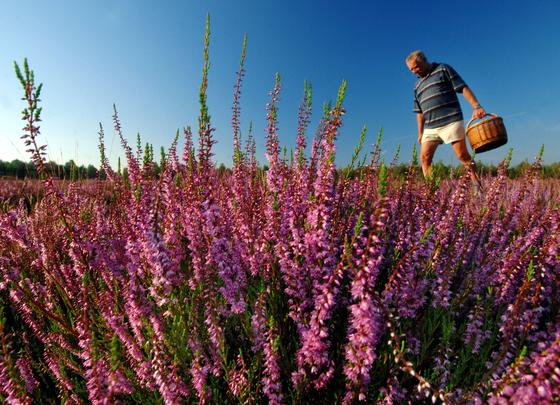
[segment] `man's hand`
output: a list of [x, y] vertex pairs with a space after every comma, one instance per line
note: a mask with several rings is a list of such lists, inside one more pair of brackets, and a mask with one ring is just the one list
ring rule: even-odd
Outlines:
[[421, 133], [419, 134], [417, 139], [419, 144], [423, 143], [422, 142], [422, 135]]
[[473, 109], [473, 113], [472, 117], [478, 119], [480, 119], [487, 115], [487, 114], [483, 107], [479, 105], [476, 105]]

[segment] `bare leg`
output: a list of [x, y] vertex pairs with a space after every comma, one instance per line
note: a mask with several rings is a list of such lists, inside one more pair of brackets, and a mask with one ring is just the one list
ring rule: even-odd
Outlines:
[[474, 161], [471, 157], [466, 146], [465, 140], [461, 140], [452, 143], [453, 148], [457, 157], [468, 171], [472, 181], [479, 187], [483, 186], [482, 185], [476, 170], [476, 165]]
[[426, 141], [421, 144], [421, 148], [420, 155], [423, 173], [425, 178], [429, 178], [431, 174], [431, 167], [434, 154], [436, 150], [440, 143], [439, 141]]

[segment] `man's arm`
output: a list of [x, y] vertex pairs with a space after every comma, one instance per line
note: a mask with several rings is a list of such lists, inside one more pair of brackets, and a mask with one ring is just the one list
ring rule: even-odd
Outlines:
[[423, 114], [421, 113], [417, 113], [418, 132], [418, 143], [421, 144], [422, 136], [423, 132], [424, 122]]
[[472, 91], [469, 87], [464, 87], [462, 91], [462, 93], [473, 109], [473, 117], [477, 118], [478, 119], [482, 118], [487, 114], [486, 112], [479, 103], [476, 97]]

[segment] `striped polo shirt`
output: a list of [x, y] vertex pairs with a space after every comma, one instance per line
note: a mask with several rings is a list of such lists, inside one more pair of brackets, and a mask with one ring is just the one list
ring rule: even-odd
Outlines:
[[414, 112], [423, 114], [425, 128], [438, 128], [448, 124], [462, 120], [463, 116], [457, 95], [456, 93], [461, 93], [466, 84], [456, 71], [449, 65], [438, 63], [432, 63], [433, 69], [426, 77], [418, 79], [415, 85], [414, 92]]

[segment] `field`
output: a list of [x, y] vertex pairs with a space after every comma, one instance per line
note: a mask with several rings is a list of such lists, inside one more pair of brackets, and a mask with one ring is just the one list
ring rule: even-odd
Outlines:
[[484, 193], [475, 193], [467, 176], [427, 180], [420, 178], [414, 157], [407, 174], [397, 177], [380, 158], [379, 141], [365, 163], [357, 163], [363, 136], [350, 166], [339, 170], [334, 166], [335, 142], [343, 121], [344, 82], [333, 107], [326, 110], [307, 157], [306, 129], [311, 111], [310, 90], [306, 88], [300, 109], [297, 148], [292, 155], [281, 154], [276, 123], [280, 77], [276, 81], [268, 106], [267, 169], [258, 166], [252, 137], [241, 147], [239, 128], [239, 98], [243, 66], [243, 56], [234, 97], [233, 119], [234, 159], [232, 170], [218, 170], [212, 158], [213, 132], [206, 106], [207, 57], [203, 74], [197, 148], [190, 129], [184, 129], [185, 148], [180, 157], [176, 151], [177, 137], [156, 168], [151, 152], [140, 147], [134, 152], [125, 139], [116, 109], [113, 122], [127, 156], [127, 173], [112, 170], [104, 155], [104, 129], [100, 128], [100, 152], [106, 180], [56, 183], [46, 170], [39, 134], [38, 87], [28, 67], [18, 72], [28, 100], [25, 140], [42, 180], [27, 190], [18, 183], [3, 182], [0, 216], [0, 398], [10, 403], [318, 403], [432, 403], [548, 403], [560, 400], [560, 272], [559, 259], [560, 181], [539, 177], [540, 157], [520, 179], [507, 179], [507, 156], [495, 177], [483, 177]]

